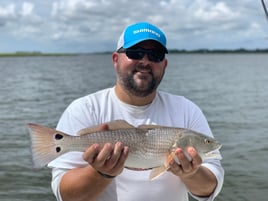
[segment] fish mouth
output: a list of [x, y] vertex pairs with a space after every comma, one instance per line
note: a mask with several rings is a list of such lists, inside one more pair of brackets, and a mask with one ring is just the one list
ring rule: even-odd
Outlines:
[[205, 153], [204, 156], [209, 159], [209, 158], [216, 159], [221, 159], [222, 157], [220, 153], [216, 151], [219, 151], [220, 147], [212, 151]]

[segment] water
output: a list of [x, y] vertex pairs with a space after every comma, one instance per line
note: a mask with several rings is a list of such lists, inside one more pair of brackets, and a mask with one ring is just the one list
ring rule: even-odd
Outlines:
[[[223, 144], [222, 153], [224, 157], [222, 163], [226, 172], [224, 187], [216, 201], [267, 201], [268, 177], [268, 149], [267, 145], [268, 139], [268, 71], [267, 67], [268, 59], [267, 54], [181, 54], [179, 55], [168, 55], [169, 63], [164, 80], [160, 86], [162, 90], [185, 96], [197, 103], [203, 110], [210, 124], [214, 134]], [[110, 54], [100, 55], [57, 57], [36, 57], [0, 58], [0, 78], [1, 82], [0, 95], [0, 201], [55, 201], [50, 188], [50, 169], [44, 169], [40, 171], [31, 170], [30, 143], [28, 133], [25, 124], [31, 122], [43, 124], [54, 128], [62, 112], [73, 99], [113, 85], [115, 80], [115, 76]]]

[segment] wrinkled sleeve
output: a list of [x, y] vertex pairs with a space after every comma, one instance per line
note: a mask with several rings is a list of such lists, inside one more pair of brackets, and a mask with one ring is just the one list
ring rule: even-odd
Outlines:
[[52, 176], [51, 187], [54, 194], [57, 200], [58, 201], [62, 201], [62, 199], [60, 193], [59, 187], [61, 179], [64, 174], [67, 170], [65, 169], [56, 168], [52, 168]]
[[[191, 194], [191, 196], [200, 201], [213, 201], [220, 192], [222, 188], [224, 180], [224, 170], [221, 164], [222, 157], [219, 150], [215, 151], [220, 156], [214, 159], [206, 159], [201, 165], [209, 169], [215, 176], [217, 180], [217, 185], [213, 193], [208, 197], [198, 197]], [[189, 127], [192, 129], [202, 133], [206, 134], [211, 137], [214, 137], [208, 123], [206, 118], [201, 110], [197, 105], [194, 110], [192, 120], [193, 121], [189, 122]]]
[[213, 201], [220, 192], [222, 188], [224, 179], [224, 169], [223, 169], [219, 160], [212, 160], [205, 162], [201, 165], [209, 169], [216, 177], [217, 181], [217, 185], [213, 193], [208, 197], [199, 197], [192, 194], [190, 195], [199, 201]]

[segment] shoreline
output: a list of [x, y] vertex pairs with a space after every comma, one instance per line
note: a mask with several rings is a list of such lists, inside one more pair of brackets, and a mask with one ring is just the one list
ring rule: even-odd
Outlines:
[[[244, 53], [248, 54], [248, 53], [252, 54], [264, 53], [268, 53], [268, 49], [258, 49], [254, 50], [240, 49], [231, 50], [219, 49], [212, 50], [206, 49], [186, 50], [182, 49], [183, 50], [174, 49], [170, 49], [169, 52], [169, 54], [218, 54], [216, 53], [225, 54], [231, 54]], [[0, 57], [23, 57], [42, 56], [72, 56], [101, 54], [110, 54], [113, 52], [111, 51], [104, 51], [102, 52], [82, 53], [52, 53], [32, 52], [24, 52], [4, 53], [0, 53]]]
[[16, 52], [14, 53], [0, 53], [0, 57], [25, 57], [32, 56], [30, 57], [35, 56], [71, 56], [80, 55], [76, 53], [50, 53], [34, 52]]

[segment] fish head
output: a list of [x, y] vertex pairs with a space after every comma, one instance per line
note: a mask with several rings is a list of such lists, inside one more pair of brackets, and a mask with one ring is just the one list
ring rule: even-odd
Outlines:
[[188, 147], [194, 147], [200, 156], [204, 159], [204, 158], [213, 157], [213, 153], [211, 156], [210, 154], [217, 150], [218, 150], [222, 147], [221, 143], [214, 138], [208, 136], [194, 131], [189, 130], [185, 130], [185, 131], [179, 134], [177, 139], [176, 140], [175, 147], [173, 147], [173, 149], [177, 147], [177, 148], [181, 148], [184, 150]]

